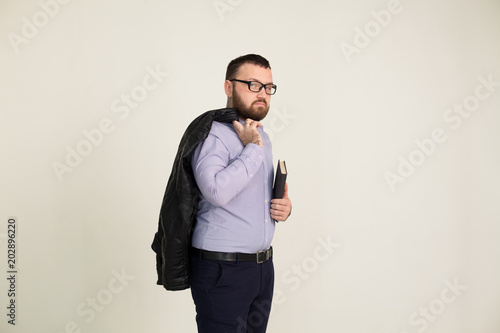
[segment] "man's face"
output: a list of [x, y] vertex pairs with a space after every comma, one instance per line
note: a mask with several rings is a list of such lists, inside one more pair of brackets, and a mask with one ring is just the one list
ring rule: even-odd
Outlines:
[[[240, 117], [244, 119], [249, 118], [258, 121], [264, 119], [267, 114], [269, 109], [271, 96], [266, 93], [264, 87], [258, 92], [250, 91], [246, 83], [226, 80], [225, 85], [226, 94], [230, 99], [229, 107], [236, 108]], [[249, 63], [244, 63], [238, 70], [235, 79], [247, 81], [257, 81], [263, 84], [272, 84], [272, 76], [270, 68], [264, 68], [260, 66]]]

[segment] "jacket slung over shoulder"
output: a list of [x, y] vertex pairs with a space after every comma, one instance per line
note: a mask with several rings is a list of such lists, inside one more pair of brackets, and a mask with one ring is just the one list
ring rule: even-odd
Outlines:
[[162, 285], [168, 290], [181, 290], [189, 288], [189, 250], [193, 228], [196, 222], [196, 217], [200, 193], [196, 183], [191, 165], [191, 157], [199, 143], [206, 139], [210, 131], [213, 121], [229, 123], [238, 119], [237, 110], [230, 108], [224, 108], [206, 112], [194, 119], [186, 130], [180, 142], [167, 185], [159, 215], [158, 229], [156, 233], [151, 247], [156, 254], [156, 266], [158, 277], [157, 284]]

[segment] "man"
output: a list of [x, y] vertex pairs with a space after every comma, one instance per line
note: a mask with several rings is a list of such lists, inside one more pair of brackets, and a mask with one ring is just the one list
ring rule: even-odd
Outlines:
[[270, 140], [259, 121], [265, 118], [269, 110], [271, 96], [276, 90], [268, 61], [259, 55], [249, 54], [235, 59], [228, 64], [224, 89], [227, 96], [227, 107], [236, 109], [239, 119], [231, 124], [214, 121], [206, 139], [199, 144], [193, 154], [191, 164], [196, 182], [201, 193], [198, 205], [197, 219], [192, 236], [189, 281], [197, 313], [196, 318], [199, 332], [221, 333], [226, 332], [265, 332], [271, 307], [274, 282], [274, 273], [271, 244], [276, 221], [285, 221], [291, 213], [291, 202], [288, 196], [288, 185], [282, 199], [272, 199], [273, 160]]

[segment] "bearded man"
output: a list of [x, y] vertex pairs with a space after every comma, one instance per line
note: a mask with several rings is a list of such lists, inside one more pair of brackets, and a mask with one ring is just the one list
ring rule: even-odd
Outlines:
[[276, 221], [285, 221], [291, 213], [291, 203], [286, 184], [284, 198], [272, 199], [272, 190], [274, 174], [271, 142], [259, 121], [265, 118], [269, 111], [271, 95], [275, 94], [277, 87], [273, 82], [270, 63], [260, 55], [250, 54], [233, 59], [228, 65], [224, 85], [228, 108], [235, 108], [239, 119], [229, 123], [214, 122], [206, 139], [199, 144], [193, 154], [191, 163], [196, 181], [201, 193], [192, 237], [189, 280], [197, 314], [196, 318], [199, 332], [265, 332], [271, 307], [274, 283], [274, 273], [271, 242], [273, 238]]

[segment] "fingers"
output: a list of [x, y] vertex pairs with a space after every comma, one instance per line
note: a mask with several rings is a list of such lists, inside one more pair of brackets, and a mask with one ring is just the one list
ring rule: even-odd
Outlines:
[[271, 217], [276, 220], [280, 221], [284, 221], [287, 219], [291, 212], [291, 201], [288, 199], [272, 199], [271, 202], [271, 210], [270, 208]]
[[289, 201], [288, 201], [285, 199], [272, 199], [271, 202], [271, 209], [279, 210], [283, 210], [287, 207], [289, 206]]
[[249, 118], [248, 117], [245, 121], [245, 125], [242, 125], [239, 121], [235, 120], [233, 121], [233, 125], [235, 129], [239, 129], [241, 131], [245, 129], [246, 128], [253, 128], [262, 127], [262, 125], [259, 121], [255, 121]]
[[234, 120], [236, 121], [233, 121], [233, 126], [238, 134], [242, 132], [244, 130], [244, 126], [238, 121]]
[[242, 125], [239, 121], [233, 121], [233, 126], [235, 130], [243, 144], [245, 147], [249, 143], [254, 143], [263, 148], [263, 142], [261, 137], [257, 129], [257, 127], [263, 126], [259, 122], [251, 119], [246, 119], [245, 124], [246, 125]]
[[286, 221], [290, 215], [292, 210], [292, 204], [290, 199], [288, 196], [288, 185], [289, 184], [285, 183], [285, 187], [284, 196], [282, 199], [272, 199], [271, 202], [270, 213], [272, 218], [277, 221]]
[[289, 214], [287, 211], [275, 209], [271, 209], [270, 213], [271, 217], [272, 218], [278, 221], [285, 221], [289, 215]]
[[252, 128], [260, 127], [263, 125], [258, 121], [252, 120], [254, 119], [247, 118], [245, 121], [245, 126], [254, 127]]

